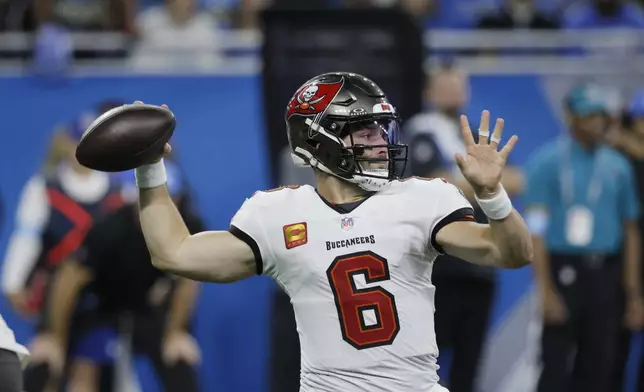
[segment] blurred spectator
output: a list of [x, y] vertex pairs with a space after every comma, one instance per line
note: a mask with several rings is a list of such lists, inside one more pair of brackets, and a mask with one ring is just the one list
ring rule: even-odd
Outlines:
[[258, 19], [259, 12], [269, 5], [274, 0], [240, 0], [240, 4], [235, 11], [235, 21], [233, 27], [237, 29], [246, 30], [250, 30], [259, 28], [259, 17]]
[[55, 77], [62, 76], [70, 63], [71, 58], [123, 57], [128, 53], [125, 45], [115, 37], [111, 37], [111, 45], [95, 46], [91, 44], [75, 45], [70, 33], [75, 32], [120, 32], [130, 34], [135, 33], [134, 16], [135, 12], [133, 0], [34, 0], [34, 12], [36, 20], [36, 40], [33, 55], [35, 70], [42, 74]]
[[94, 31], [117, 31], [134, 32], [134, 23], [135, 5], [133, 0], [34, 0], [35, 14], [38, 26], [50, 23], [59, 24], [71, 30]]
[[[167, 392], [196, 392], [198, 388], [194, 366], [200, 358], [199, 350], [189, 330], [199, 286], [198, 282], [185, 279], [177, 279], [162, 272], [152, 265], [138, 219], [138, 208], [135, 200], [102, 220], [93, 227], [79, 252], [63, 264], [52, 291], [49, 314], [50, 338], [58, 348], [69, 347], [74, 366], [70, 370], [70, 391], [96, 391], [100, 376], [99, 365], [113, 364], [121, 358], [114, 350], [120, 335], [132, 335], [130, 344], [135, 354], [146, 354], [156, 369]], [[196, 233], [204, 230], [201, 220], [193, 211], [186, 198], [188, 194], [178, 165], [166, 160], [169, 191], [191, 232]], [[135, 183], [131, 180], [131, 187], [135, 189]], [[123, 322], [124, 318], [134, 323]]]
[[545, 15], [536, 8], [532, 0], [506, 0], [497, 10], [482, 16], [478, 23], [478, 27], [484, 29], [513, 29], [518, 28], [541, 29], [555, 29], [559, 27], [558, 21], [548, 15]]
[[622, 0], [591, 0], [574, 3], [565, 13], [562, 23], [562, 27], [570, 29], [622, 28], [644, 28], [644, 14], [638, 4]]
[[[640, 270], [640, 235], [637, 221], [640, 216], [640, 207], [632, 169], [622, 155], [601, 143], [609, 122], [606, 100], [602, 90], [590, 85], [583, 85], [572, 90], [565, 98], [570, 134], [540, 148], [528, 163], [528, 188], [526, 192], [526, 221], [533, 234], [535, 274], [538, 282], [543, 315], [541, 350], [542, 371], [538, 384], [538, 392], [565, 392], [570, 391], [611, 392], [619, 323], [623, 318], [631, 329], [639, 328], [642, 322], [642, 308]], [[625, 315], [623, 311], [623, 276], [626, 280], [625, 284], [627, 303]]]
[[[489, 324], [489, 317], [495, 294], [496, 276], [493, 269], [474, 265], [450, 256], [438, 256], [432, 274], [432, 282], [436, 288], [436, 309], [435, 328], [438, 346], [453, 351], [451, 369], [448, 377], [441, 376], [452, 392], [473, 392], [482, 351]], [[459, 118], [468, 102], [469, 96], [469, 82], [464, 74], [454, 69], [442, 69], [432, 75], [426, 89], [426, 100], [430, 106], [426, 112], [418, 114], [410, 119], [405, 129], [406, 136], [409, 141], [411, 174], [424, 177], [442, 177], [462, 188], [475, 209], [475, 216], [478, 222], [486, 223], [487, 219], [475, 202], [473, 191], [461, 175], [454, 158], [456, 153], [465, 154], [466, 150], [459, 125]], [[521, 191], [522, 177], [513, 167], [507, 167], [503, 177], [503, 184], [510, 196]]]
[[47, 24], [40, 27], [33, 46], [32, 65], [32, 69], [38, 75], [44, 77], [50, 81], [55, 81], [59, 80], [66, 75], [69, 70], [72, 63], [74, 51], [72, 39], [69, 33], [66, 29], [56, 25], [51, 24]]
[[[18, 206], [16, 228], [10, 240], [4, 264], [3, 287], [12, 304], [23, 316], [33, 316], [43, 305], [44, 274], [49, 264], [58, 264], [76, 245], [77, 239], [64, 241], [66, 231], [74, 229], [79, 230], [77, 236], [89, 228], [90, 221], [78, 215], [96, 202], [97, 214], [101, 208], [112, 208], [108, 203], [118, 203], [117, 192], [120, 198], [120, 187], [110, 182], [107, 174], [93, 171], [82, 166], [75, 160], [75, 146], [86, 127], [95, 117], [88, 113], [81, 116], [70, 126], [57, 132], [44, 172], [33, 176], [25, 186]], [[79, 211], [71, 207], [75, 203], [83, 204]], [[111, 198], [104, 200], [105, 196], [114, 194]], [[59, 228], [62, 233], [53, 233]], [[48, 258], [56, 260], [48, 262]]]
[[0, 0], [0, 31], [8, 31], [34, 30], [34, 19], [32, 6], [29, 1], [19, 0]]
[[313, 0], [304, 2], [299, 0], [272, 0], [266, 5], [272, 9], [302, 10], [300, 9], [324, 9], [333, 7], [334, 3], [327, 0]]
[[[640, 198], [640, 209], [644, 207], [644, 165], [644, 90], [640, 90], [633, 97], [625, 113], [624, 129], [620, 132], [615, 134], [611, 143], [617, 148], [624, 152], [629, 158], [635, 172], [635, 176]], [[611, 391], [618, 392], [625, 392], [624, 379], [625, 371], [630, 351], [632, 332], [627, 328], [622, 328], [615, 366], [613, 384]], [[644, 362], [640, 358], [637, 380], [636, 392], [644, 392]], [[640, 234], [644, 233], [644, 214], [641, 214], [639, 221]], [[644, 281], [644, 269], [640, 275], [642, 283]]]
[[53, 352], [46, 339], [41, 339], [41, 332], [46, 329], [44, 311], [51, 282], [58, 266], [80, 246], [94, 219], [122, 204], [119, 184], [111, 180], [107, 174], [90, 170], [80, 165], [75, 158], [75, 146], [81, 135], [94, 116], [80, 116], [80, 118], [56, 137], [56, 147], [59, 163], [48, 171], [33, 176], [24, 187], [16, 215], [16, 225], [9, 242], [3, 267], [3, 289], [15, 311], [29, 319], [35, 319], [37, 334], [31, 345], [31, 366], [26, 373], [26, 388], [28, 392], [42, 390], [52, 375], [59, 375], [61, 368], [49, 368], [48, 364], [58, 353]]
[[[466, 75], [451, 65], [449, 65], [436, 71], [430, 76], [425, 91], [425, 101], [427, 105], [427, 110], [409, 119], [405, 127], [405, 135], [410, 145], [410, 159], [409, 168], [414, 175], [426, 175], [432, 173], [446, 179], [460, 187], [470, 201], [474, 201], [473, 190], [462, 177], [454, 161], [454, 154], [463, 152], [464, 146], [461, 136], [459, 125], [459, 116], [463, 111], [469, 100], [469, 81]], [[512, 195], [520, 194], [523, 188], [523, 175], [516, 167], [508, 166], [503, 175], [503, 184], [507, 192]]]
[[360, 8], [391, 8], [396, 7], [404, 10], [422, 25], [433, 12], [437, 4], [436, 0], [344, 0], [343, 4], [345, 7]]
[[164, 4], [151, 7], [141, 12], [137, 18], [139, 36], [132, 53], [132, 61], [136, 66], [155, 67], [166, 69], [182, 65], [202, 66], [206, 67], [215, 65], [221, 60], [219, 27], [216, 20], [208, 13], [199, 9], [195, 0], [165, 0]]

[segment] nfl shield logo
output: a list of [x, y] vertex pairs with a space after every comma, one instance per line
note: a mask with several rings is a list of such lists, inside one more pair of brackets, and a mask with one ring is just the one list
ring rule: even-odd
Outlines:
[[349, 217], [344, 217], [346, 218], [342, 218], [341, 223], [341, 227], [343, 230], [347, 230], [347, 231], [352, 229], [354, 224], [353, 219]]

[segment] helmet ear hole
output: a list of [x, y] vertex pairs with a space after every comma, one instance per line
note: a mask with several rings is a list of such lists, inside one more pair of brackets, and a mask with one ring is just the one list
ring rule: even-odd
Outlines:
[[317, 141], [313, 139], [308, 139], [307, 138], [306, 143], [314, 149], [317, 150], [319, 147], [320, 143]]

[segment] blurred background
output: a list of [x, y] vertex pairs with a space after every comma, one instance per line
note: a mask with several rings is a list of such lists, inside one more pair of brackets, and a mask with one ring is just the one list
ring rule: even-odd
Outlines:
[[[90, 204], [86, 195], [75, 197], [72, 188], [102, 186], [80, 173], [75, 185], [65, 187], [66, 171], [73, 163], [72, 147], [88, 123], [110, 107], [135, 101], [170, 105], [178, 120], [172, 148], [190, 203], [187, 209], [208, 229], [224, 230], [243, 201], [258, 189], [313, 181], [310, 171], [291, 167], [283, 121], [284, 107], [297, 87], [320, 72], [353, 71], [371, 78], [383, 88], [402, 115], [411, 149], [410, 174], [452, 173], [450, 157], [460, 143], [452, 128], [455, 115], [465, 112], [476, 125], [483, 108], [505, 119], [506, 134], [517, 134], [520, 140], [511, 157], [514, 205], [521, 211], [537, 198], [527, 192], [536, 192], [539, 154], [559, 138], [589, 119], [601, 116], [599, 142], [614, 151], [628, 166], [625, 186], [635, 189], [636, 205], [618, 221], [637, 221], [644, 154], [644, 2], [621, 0], [19, 0], [0, 0], [0, 112], [2, 116], [0, 152], [0, 250], [4, 253], [3, 292], [0, 310], [21, 343], [28, 344], [44, 327], [47, 312], [59, 308], [51, 294], [57, 267], [78, 256], [93, 220], [81, 224], [67, 204], [52, 196], [56, 183], [84, 208]], [[463, 311], [436, 310], [437, 323], [452, 325], [452, 337], [441, 336], [441, 375], [452, 392], [535, 392], [541, 371], [542, 289], [532, 267], [514, 271], [442, 271], [435, 277], [449, 287], [466, 287], [450, 292], [463, 303], [446, 302], [444, 309], [462, 307]], [[299, 355], [292, 311], [283, 293], [267, 277], [256, 277], [230, 285], [202, 284], [187, 330], [195, 337], [202, 359], [195, 366], [200, 391], [253, 392], [297, 392]], [[599, 370], [614, 382], [605, 391], [636, 391], [643, 341], [639, 331], [644, 320], [633, 324], [633, 335], [620, 331], [621, 315], [612, 315], [615, 327], [592, 336], [592, 341], [612, 341], [601, 358]], [[150, 355], [129, 355], [125, 349], [108, 356], [120, 364], [114, 372], [118, 391], [163, 391], [163, 383]], [[74, 222], [78, 243], [67, 246], [65, 255], [51, 256], [61, 238], [45, 238], [54, 213], [35, 213], [41, 204]], [[580, 255], [621, 254], [629, 235], [619, 235], [619, 249], [599, 249], [584, 243], [574, 248]], [[131, 204], [131, 173], [122, 178], [110, 178], [109, 188], [122, 189], [122, 205]], [[34, 200], [30, 187], [39, 177], [48, 191]], [[580, 271], [571, 279], [564, 272], [555, 277], [564, 287], [584, 278]], [[122, 339], [128, 329], [119, 321], [115, 339]], [[615, 217], [596, 217], [597, 228]], [[534, 228], [536, 237], [545, 237], [547, 230]], [[601, 294], [604, 284], [595, 282], [592, 288]], [[42, 237], [35, 244], [25, 232]], [[122, 320], [119, 307], [110, 315]], [[123, 285], [139, 283], [135, 277]], [[619, 309], [627, 300], [612, 304]]]

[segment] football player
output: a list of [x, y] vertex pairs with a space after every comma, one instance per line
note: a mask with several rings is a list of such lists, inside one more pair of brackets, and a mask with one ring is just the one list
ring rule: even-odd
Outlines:
[[518, 268], [531, 262], [532, 246], [529, 231], [500, 184], [501, 173], [518, 138], [514, 136], [498, 151], [504, 120], [498, 119], [491, 135], [489, 131], [490, 113], [484, 110], [476, 144], [465, 116], [461, 117], [462, 133], [467, 145], [467, 156], [456, 156], [461, 171], [472, 186], [482, 209], [491, 221], [487, 225], [474, 223], [472, 207], [457, 187], [440, 179], [399, 179], [407, 158], [407, 146], [399, 143], [400, 117], [381, 89], [369, 79], [353, 73], [330, 73], [317, 76], [300, 87], [288, 104], [285, 117], [289, 143], [296, 162], [313, 167], [317, 186], [286, 187], [257, 192], [244, 203], [232, 220], [229, 231], [210, 231], [191, 235], [168, 194], [163, 159], [136, 169], [140, 198], [140, 220], [154, 266], [192, 279], [216, 282], [232, 282], [258, 274], [270, 275], [289, 295], [295, 311], [301, 345], [301, 391], [439, 392], [436, 360], [439, 353], [433, 331], [434, 289], [431, 280], [433, 260], [443, 252], [471, 262], [502, 268]]

